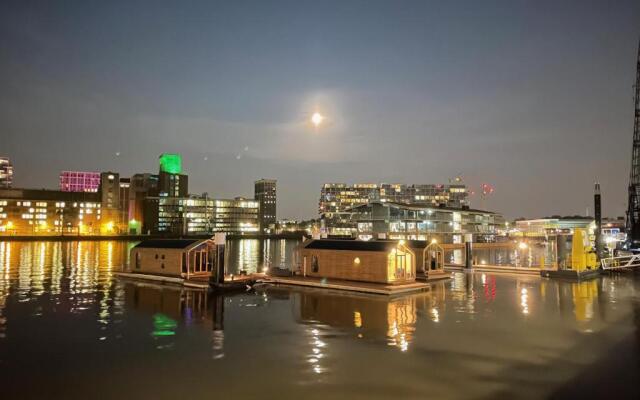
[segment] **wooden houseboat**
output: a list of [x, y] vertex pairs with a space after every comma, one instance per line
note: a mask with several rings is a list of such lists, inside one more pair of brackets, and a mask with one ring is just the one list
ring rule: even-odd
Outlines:
[[198, 277], [210, 277], [215, 260], [215, 248], [213, 240], [187, 239], [152, 239], [142, 241], [131, 249], [130, 258], [131, 262], [130, 267], [131, 272], [136, 273], [183, 278], [186, 279]]
[[306, 277], [335, 279], [395, 285], [415, 282], [416, 274], [416, 256], [414, 251], [406, 245], [404, 241], [392, 241], [382, 240], [368, 241], [346, 240], [326, 240], [318, 239], [304, 243], [301, 252], [302, 259], [301, 274]]

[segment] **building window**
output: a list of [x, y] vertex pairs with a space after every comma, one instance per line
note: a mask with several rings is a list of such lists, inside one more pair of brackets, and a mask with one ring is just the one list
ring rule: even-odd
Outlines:
[[136, 253], [136, 257], [135, 262], [136, 269], [140, 269], [141, 265], [141, 255], [140, 253]]
[[314, 255], [312, 257], [312, 272], [315, 273], [319, 272], [318, 256]]

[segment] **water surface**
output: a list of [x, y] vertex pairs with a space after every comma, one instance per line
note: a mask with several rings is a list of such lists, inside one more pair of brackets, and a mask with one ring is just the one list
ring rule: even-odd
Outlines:
[[[640, 278], [630, 273], [582, 283], [561, 282], [528, 276], [458, 273], [452, 280], [435, 284], [430, 292], [395, 298], [267, 286], [252, 292], [218, 296], [166, 286], [135, 283], [113, 277], [113, 271], [126, 264], [130, 242], [0, 242], [0, 388], [3, 398], [208, 398], [365, 399], [388, 398], [515, 398], [574, 397], [576, 388], [589, 394], [616, 394], [621, 398], [639, 398], [634, 379], [639, 375]], [[291, 252], [276, 245], [269, 247], [270, 260], [288, 262]], [[255, 260], [263, 259], [250, 245], [244, 245]], [[245, 260], [244, 269], [257, 268], [257, 261]]]

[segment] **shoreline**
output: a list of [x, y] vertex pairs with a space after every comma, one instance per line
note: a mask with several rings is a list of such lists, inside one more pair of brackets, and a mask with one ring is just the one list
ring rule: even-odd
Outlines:
[[[147, 239], [180, 239], [184, 238], [193, 239], [208, 239], [214, 236], [212, 235], [191, 235], [187, 236], [171, 235], [0, 235], [0, 242], [5, 241], [70, 241], [141, 241]], [[231, 234], [227, 235], [227, 240], [246, 239], [258, 239], [262, 240], [269, 239], [296, 239], [301, 240], [305, 235], [298, 233], [284, 233], [280, 234], [257, 234], [243, 235]]]

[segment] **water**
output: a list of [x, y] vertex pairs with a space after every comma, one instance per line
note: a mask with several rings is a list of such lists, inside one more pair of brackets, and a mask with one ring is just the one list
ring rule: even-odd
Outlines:
[[[0, 392], [3, 398], [250, 398], [323, 399], [430, 398], [542, 398], [552, 396], [576, 398], [574, 390], [593, 395], [616, 393], [618, 398], [639, 398], [640, 390], [634, 386], [640, 373], [640, 277], [627, 274], [581, 283], [560, 282], [528, 276], [459, 273], [452, 280], [435, 284], [432, 291], [393, 299], [320, 290], [267, 287], [248, 293], [219, 296], [165, 286], [127, 282], [114, 277], [112, 272], [127, 262], [128, 242], [0, 242]], [[231, 252], [229, 259], [243, 260], [242, 268], [255, 269], [263, 256], [250, 245], [237, 243], [247, 257]], [[270, 261], [293, 257], [287, 249], [269, 246]]]
[[242, 270], [247, 271], [247, 273], [260, 272], [265, 266], [270, 267], [270, 266], [289, 269], [294, 265], [298, 265], [298, 261], [296, 255], [296, 250], [301, 242], [299, 240], [283, 239], [274, 240], [242, 239], [228, 241], [227, 246], [226, 256], [228, 268], [227, 272], [235, 274]]

